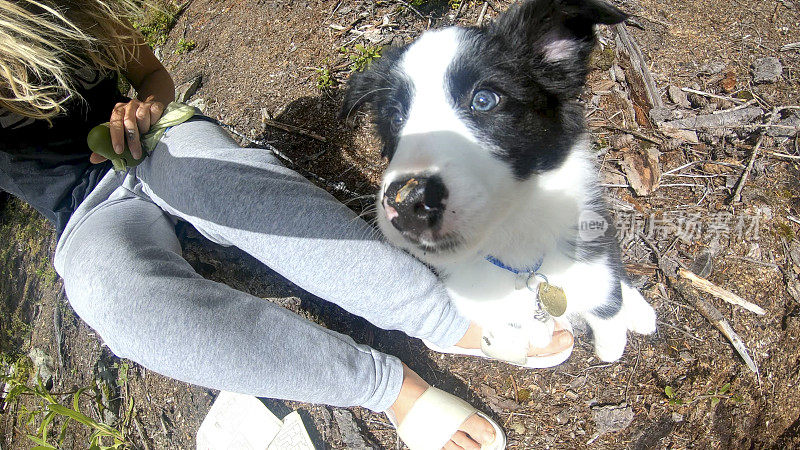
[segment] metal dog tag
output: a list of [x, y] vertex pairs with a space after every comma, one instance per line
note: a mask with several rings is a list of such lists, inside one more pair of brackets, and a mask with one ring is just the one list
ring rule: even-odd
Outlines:
[[567, 300], [564, 291], [559, 287], [552, 285], [545, 281], [543, 281], [538, 284], [538, 299], [544, 309], [553, 317], [559, 317], [565, 313], [567, 305]]

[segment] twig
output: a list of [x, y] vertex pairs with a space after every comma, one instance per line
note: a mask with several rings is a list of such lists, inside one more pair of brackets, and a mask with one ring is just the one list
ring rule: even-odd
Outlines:
[[[761, 146], [763, 144], [766, 133], [762, 132], [751, 154], [747, 165], [743, 172], [732, 197], [731, 198], [730, 203], [739, 203], [741, 200], [741, 193], [746, 182], [753, 167], [755, 159]], [[767, 124], [770, 125], [778, 116], [779, 109], [775, 108]]]
[[479, 27], [481, 26], [488, 8], [488, 2], [484, 2], [483, 6], [480, 12], [476, 22], [476, 26]]
[[740, 110], [748, 107], [757, 103], [758, 103], [756, 99], [751, 99], [746, 102], [737, 106], [727, 109], [715, 111], [712, 112], [712, 114], [723, 114], [732, 112]]
[[648, 136], [642, 133], [636, 131], [623, 128], [617, 127], [613, 125], [604, 125], [601, 127], [608, 129], [621, 132], [626, 133], [645, 141], [658, 145], [662, 145], [663, 141], [659, 139]]
[[678, 167], [662, 173], [662, 176], [672, 174], [693, 165], [700, 164], [704, 164], [708, 163], [711, 164], [727, 166], [728, 167], [741, 168], [745, 167], [740, 164], [736, 164], [718, 161], [706, 160], [700, 160], [687, 163]]
[[692, 93], [703, 96], [724, 100], [730, 101], [737, 104], [741, 104], [746, 103], [746, 101], [732, 97], [726, 96], [722, 96], [715, 94], [707, 92], [683, 87], [681, 90], [688, 93]]
[[795, 49], [800, 49], [800, 42], [797, 42], [793, 43], [787, 44], [781, 47], [780, 51], [787, 51]]
[[771, 268], [780, 269], [780, 266], [774, 263], [769, 262], [761, 261], [755, 259], [733, 255], [729, 255], [728, 257], [734, 259], [752, 263], [758, 265]]
[[663, 105], [659, 90], [658, 90], [639, 46], [631, 35], [627, 32], [624, 23], [615, 25], [614, 28], [620, 41], [628, 54], [633, 69], [642, 79], [647, 99], [651, 107], [662, 107]]
[[668, 323], [661, 321], [657, 321], [658, 324], [661, 325], [665, 326], [679, 332], [692, 339], [700, 342], [704, 342], [704, 340], [695, 336], [694, 336], [686, 331], [672, 325]]
[[405, 1], [401, 0], [396, 0], [400, 3], [401, 3], [410, 9], [414, 12], [421, 18], [426, 19], [426, 16], [422, 15], [414, 6], [410, 4]]
[[451, 20], [451, 24], [454, 24], [458, 19], [464, 7], [468, 2], [466, 1], [461, 1], [455, 13], [452, 22]]
[[146, 437], [141, 427], [140, 422], [138, 418], [138, 416], [134, 415], [134, 424], [138, 434], [141, 441], [141, 443], [144, 448], [144, 450], [150, 450], [150, 448]]
[[268, 119], [264, 118], [262, 121], [265, 125], [285, 131], [301, 135], [323, 142], [327, 142], [327, 139], [324, 137], [302, 128]]
[[675, 291], [694, 306], [696, 310], [714, 325], [731, 343], [736, 351], [740, 355], [752, 372], [758, 374], [759, 372], [757, 365], [749, 355], [748, 351], [742, 340], [732, 328], [728, 322], [716, 308], [708, 302], [703, 299], [695, 292], [690, 289], [690, 282], [683, 280], [676, 280], [670, 283]]
[[792, 216], [786, 216], [787, 219], [795, 223], [800, 225], [800, 219], [797, 218]]
[[800, 160], [800, 156], [781, 153], [775, 152], [770, 152], [771, 155], [780, 158], [788, 159], [793, 160]]
[[679, 268], [678, 275], [683, 278], [690, 281], [691, 285], [700, 290], [723, 300], [729, 303], [740, 306], [750, 311], [763, 316], [766, 312], [763, 308], [740, 297], [732, 292], [720, 287], [705, 279], [698, 276], [691, 271]]

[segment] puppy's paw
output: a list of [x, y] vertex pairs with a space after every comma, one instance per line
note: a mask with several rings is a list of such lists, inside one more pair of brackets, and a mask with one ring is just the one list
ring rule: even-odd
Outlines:
[[625, 318], [627, 328], [637, 333], [646, 335], [653, 333], [656, 329], [656, 315], [654, 310], [636, 289], [623, 282], [622, 285], [623, 311]]
[[613, 362], [621, 358], [624, 352], [626, 346], [627, 338], [624, 333], [620, 336], [607, 336], [600, 337], [595, 333], [595, 352], [600, 359], [605, 362]]

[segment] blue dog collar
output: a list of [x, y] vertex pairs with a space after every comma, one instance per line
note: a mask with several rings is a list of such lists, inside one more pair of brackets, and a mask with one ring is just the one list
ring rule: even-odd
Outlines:
[[543, 262], [543, 256], [532, 266], [523, 268], [517, 268], [511, 267], [506, 265], [496, 258], [488, 254], [485, 259], [489, 262], [498, 267], [518, 275], [519, 274], [532, 274], [537, 272], [541, 266]]

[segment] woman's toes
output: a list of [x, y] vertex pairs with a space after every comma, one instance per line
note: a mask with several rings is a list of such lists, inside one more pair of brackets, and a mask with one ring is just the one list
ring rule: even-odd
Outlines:
[[529, 352], [529, 356], [544, 356], [558, 353], [569, 348], [569, 347], [573, 345], [574, 339], [572, 334], [566, 330], [562, 329], [555, 332], [551, 341], [545, 348], [531, 348]]
[[456, 444], [451, 440], [452, 441], [448, 441], [443, 448], [445, 450], [462, 450], [462, 447], [461, 447]]
[[476, 414], [473, 414], [464, 422], [460, 428], [460, 430], [465, 432], [472, 440], [480, 444], [488, 444], [494, 441], [495, 437], [495, 431], [492, 425], [485, 419]]
[[462, 431], [458, 431], [452, 437], [451, 441], [461, 448], [465, 450], [480, 450], [481, 445], [464, 432]]

